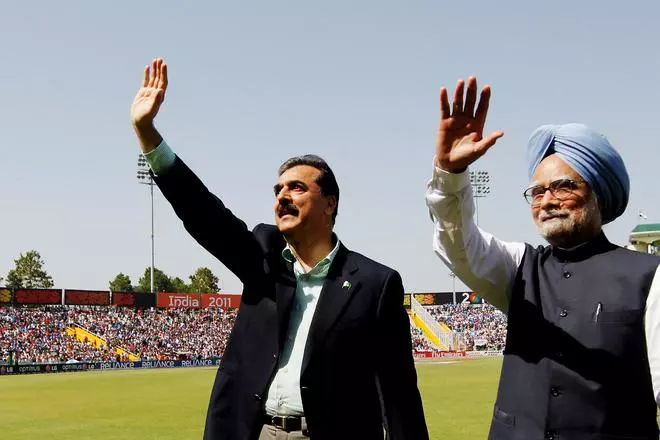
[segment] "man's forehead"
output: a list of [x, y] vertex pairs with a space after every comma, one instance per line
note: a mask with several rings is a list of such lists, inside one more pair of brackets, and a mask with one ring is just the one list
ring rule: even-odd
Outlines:
[[307, 165], [298, 165], [284, 171], [279, 177], [278, 181], [281, 183], [297, 180], [309, 183], [315, 182], [321, 171], [314, 167]]
[[567, 179], [580, 179], [581, 177], [575, 170], [556, 154], [551, 154], [542, 160], [539, 164], [534, 173], [531, 184], [534, 185], [546, 185], [555, 180], [564, 178]]

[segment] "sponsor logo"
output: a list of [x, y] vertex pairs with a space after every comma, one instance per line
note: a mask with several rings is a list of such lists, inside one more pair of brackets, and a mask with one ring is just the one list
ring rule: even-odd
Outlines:
[[214, 361], [210, 359], [205, 359], [207, 360], [198, 360], [182, 361], [181, 367], [187, 367], [208, 366], [212, 366], [214, 365]]
[[137, 364], [139, 364], [136, 368], [172, 368], [177, 366], [175, 361], [143, 361]]
[[19, 366], [18, 368], [18, 372], [21, 373], [38, 373], [42, 371], [42, 366], [40, 365], [28, 365], [26, 366]]
[[418, 352], [414, 354], [414, 358], [434, 358], [432, 359], [439, 358], [464, 358], [467, 356], [466, 352], [458, 352], [450, 351], [448, 352]]
[[201, 367], [216, 366], [220, 365], [221, 358], [208, 358], [210, 359], [192, 360], [174, 360], [154, 361], [120, 362], [86, 363], [60, 364], [37, 364], [14, 366], [10, 366], [4, 365], [0, 366], [0, 375], [11, 374], [69, 372], [93, 370], [140, 369], [170, 368], [193, 367]]
[[134, 369], [136, 365], [132, 362], [109, 362], [107, 363], [100, 363], [99, 366], [100, 369]]
[[82, 363], [78, 364], [67, 364], [61, 365], [62, 372], [63, 371], [84, 371], [88, 369], [88, 364]]
[[192, 298], [188, 296], [178, 296], [174, 295], [169, 297], [169, 307], [189, 307], [200, 308], [200, 301], [196, 298]]

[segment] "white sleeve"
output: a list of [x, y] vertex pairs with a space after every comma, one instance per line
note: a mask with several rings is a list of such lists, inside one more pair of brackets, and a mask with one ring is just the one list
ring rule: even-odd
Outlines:
[[659, 408], [660, 406], [660, 265], [655, 274], [647, 299], [644, 321], [648, 356], [654, 395]]
[[473, 221], [474, 203], [468, 171], [454, 174], [434, 167], [433, 177], [427, 184], [426, 200], [434, 226], [433, 245], [436, 254], [461, 281], [500, 310], [507, 312], [510, 290], [518, 268], [522, 260], [525, 250], [525, 243], [504, 242], [479, 229]]

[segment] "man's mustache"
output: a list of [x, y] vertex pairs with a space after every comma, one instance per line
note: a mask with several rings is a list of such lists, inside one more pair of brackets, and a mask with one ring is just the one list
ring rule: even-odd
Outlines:
[[554, 209], [550, 210], [546, 210], [542, 211], [539, 215], [539, 220], [543, 221], [551, 218], [558, 217], [567, 217], [571, 214], [568, 210], [562, 209]]
[[287, 204], [285, 205], [281, 205], [278, 210], [278, 214], [280, 217], [286, 215], [292, 215], [297, 216], [299, 212], [298, 209], [293, 205]]

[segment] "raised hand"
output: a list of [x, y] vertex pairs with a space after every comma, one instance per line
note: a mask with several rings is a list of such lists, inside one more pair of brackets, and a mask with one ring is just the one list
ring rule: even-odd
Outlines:
[[487, 115], [490, 97], [490, 88], [486, 85], [482, 91], [476, 111], [475, 107], [477, 95], [477, 81], [475, 77], [469, 77], [467, 85], [467, 91], [464, 102], [463, 98], [465, 86], [464, 80], [459, 80], [455, 89], [453, 106], [450, 108], [447, 89], [443, 87], [440, 94], [441, 115], [436, 142], [436, 166], [446, 171], [453, 172], [461, 172], [485, 153], [504, 133], [500, 131], [493, 132], [487, 137], [483, 138], [483, 131]]
[[167, 73], [167, 67], [163, 60], [159, 58], [153, 60], [151, 66], [146, 66], [144, 70], [144, 75], [142, 85], [133, 102], [131, 109], [131, 118], [134, 129], [139, 139], [142, 152], [146, 154], [157, 148], [162, 141], [162, 137], [155, 128], [153, 122], [165, 97], [168, 82]]
[[159, 58], [153, 60], [152, 65], [145, 67], [142, 85], [133, 102], [131, 109], [131, 117], [133, 125], [137, 127], [152, 125], [155, 118], [164, 99], [168, 83], [167, 74], [167, 67], [163, 60]]

